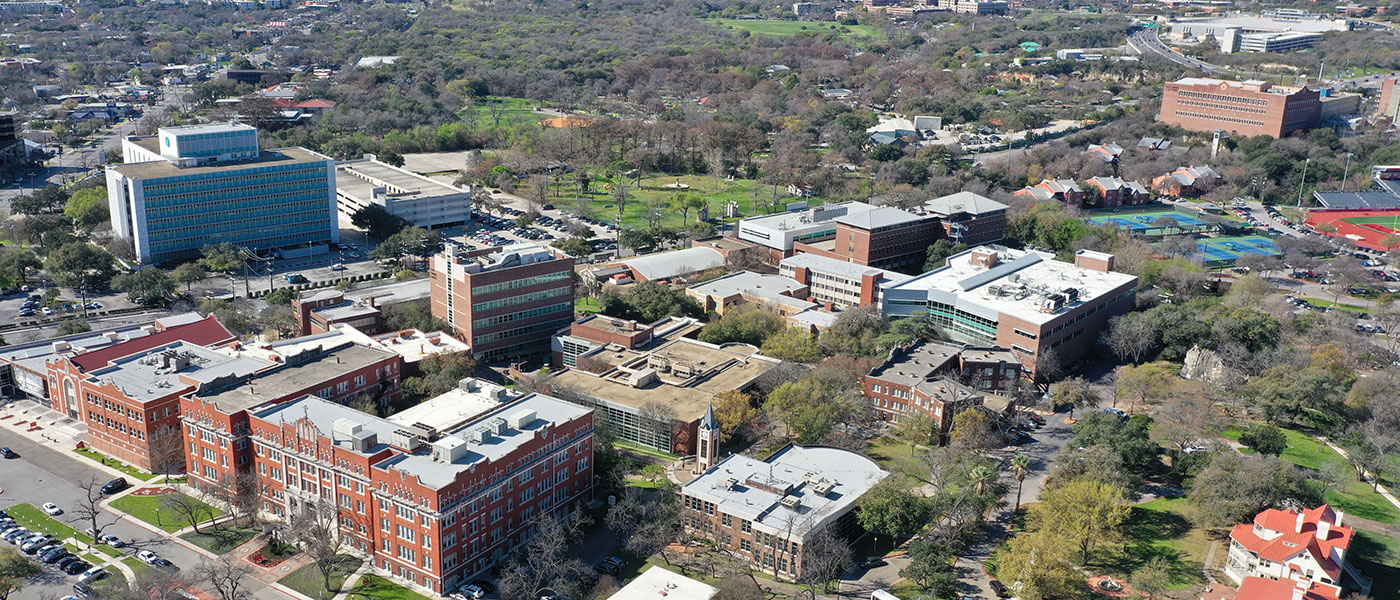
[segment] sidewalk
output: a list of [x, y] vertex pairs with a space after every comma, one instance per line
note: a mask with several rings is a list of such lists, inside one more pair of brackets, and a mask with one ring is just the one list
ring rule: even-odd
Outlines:
[[[78, 442], [85, 441], [86, 433], [82, 424], [60, 413], [31, 400], [17, 400], [5, 404], [0, 409], [0, 426], [26, 437], [39, 444], [52, 447], [77, 460], [84, 461], [88, 464], [111, 474], [115, 477], [127, 477], [127, 473], [80, 454], [74, 451]], [[28, 426], [18, 426], [26, 422]]]

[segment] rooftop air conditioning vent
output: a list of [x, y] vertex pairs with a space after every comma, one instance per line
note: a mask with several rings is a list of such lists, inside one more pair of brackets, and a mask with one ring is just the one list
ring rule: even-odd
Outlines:
[[800, 505], [800, 499], [795, 496], [786, 496], [781, 499], [780, 504], [784, 507], [791, 510], [796, 510]]

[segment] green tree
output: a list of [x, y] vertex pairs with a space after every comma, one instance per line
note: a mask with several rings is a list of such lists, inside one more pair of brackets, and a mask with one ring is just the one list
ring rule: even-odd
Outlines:
[[816, 343], [816, 336], [802, 328], [787, 328], [768, 337], [762, 344], [762, 353], [767, 356], [784, 360], [796, 362], [814, 362], [822, 359], [822, 354]]
[[916, 534], [928, 525], [933, 513], [933, 508], [929, 500], [910, 490], [904, 481], [891, 477], [878, 483], [859, 499], [859, 510], [857, 517], [862, 527], [869, 531], [897, 538], [902, 538]]
[[1087, 381], [1081, 377], [1070, 377], [1055, 387], [1052, 398], [1053, 402], [1058, 406], [1069, 406], [1071, 418], [1075, 409], [1091, 409], [1097, 407], [1100, 400], [1098, 395]]
[[1147, 595], [1148, 600], [1152, 600], [1165, 591], [1172, 583], [1171, 571], [1173, 566], [1170, 560], [1161, 556], [1157, 556], [1150, 559], [1132, 573], [1130, 581], [1134, 587]]
[[174, 269], [171, 275], [173, 280], [178, 283], [186, 286], [187, 291], [191, 291], [193, 284], [202, 281], [207, 277], [207, 273], [196, 262], [188, 262], [180, 265]]
[[1294, 499], [1306, 506], [1313, 506], [1321, 502], [1316, 489], [1309, 483], [1305, 474], [1291, 464], [1272, 456], [1242, 455], [1230, 451], [1212, 454], [1209, 462], [1192, 481], [1186, 500], [1193, 506], [1192, 518], [1199, 526], [1220, 531], [1246, 521], [1263, 509], [1277, 505], [1286, 499]]
[[73, 220], [76, 225], [85, 230], [90, 230], [109, 219], [106, 188], [101, 186], [76, 191], [67, 200], [64, 215]]
[[44, 264], [45, 269], [58, 285], [78, 289], [85, 299], [88, 292], [107, 287], [116, 273], [115, 261], [110, 253], [89, 243], [69, 243], [49, 254]]
[[11, 595], [23, 588], [31, 578], [38, 576], [44, 571], [39, 564], [30, 560], [14, 548], [2, 548], [0, 552], [0, 600], [5, 600]]
[[748, 394], [735, 390], [724, 390], [714, 396], [714, 409], [716, 418], [719, 422], [722, 439], [731, 440], [743, 427], [753, 422], [760, 417], [762, 413], [760, 409], [754, 406], [752, 397]]
[[383, 207], [377, 204], [371, 204], [353, 213], [351, 220], [353, 225], [366, 231], [373, 238], [383, 240], [411, 225], [407, 220], [391, 213]]
[[370, 253], [370, 257], [377, 260], [386, 259], [395, 259], [406, 255], [421, 256], [426, 256], [441, 249], [441, 242], [439, 237], [434, 233], [418, 227], [407, 227], [387, 237]]
[[767, 411], [783, 421], [788, 427], [792, 436], [800, 443], [815, 443], [820, 441], [840, 423], [855, 411], [854, 390], [842, 388], [836, 379], [823, 379], [812, 375], [778, 385], [769, 395], [765, 407]]
[[174, 295], [176, 288], [175, 283], [171, 277], [166, 271], [153, 267], [147, 267], [131, 273], [117, 275], [112, 281], [113, 288], [127, 292], [127, 296], [132, 302], [150, 304], [162, 304], [166, 302]]
[[977, 451], [982, 451], [992, 448], [1000, 441], [991, 418], [985, 411], [978, 408], [965, 408], [955, 416], [949, 435], [950, 442], [956, 446]]
[[1015, 596], [1023, 600], [1058, 600], [1082, 596], [1085, 586], [1084, 577], [1075, 565], [1073, 550], [1061, 537], [1047, 531], [1037, 531], [1014, 536], [1005, 544], [997, 570], [997, 578], [1008, 583]]
[[888, 323], [879, 308], [874, 306], [867, 306], [850, 309], [842, 312], [831, 326], [821, 334], [818, 340], [819, 348], [827, 355], [846, 354], [854, 356], [864, 356], [880, 354], [890, 349], [876, 342], [884, 333]]
[[912, 411], [900, 416], [892, 432], [895, 437], [906, 442], [912, 447], [918, 445], [932, 446], [938, 444], [939, 424], [932, 416], [923, 411]]
[[54, 337], [62, 337], [91, 331], [91, 327], [85, 319], [77, 318], [66, 318], [58, 323]]
[[926, 272], [945, 267], [947, 258], [964, 251], [968, 249], [967, 245], [960, 242], [954, 243], [947, 239], [943, 238], [936, 241], [928, 247], [927, 251], [926, 260], [923, 266], [923, 271]]
[[698, 339], [707, 343], [720, 344], [734, 342], [744, 343], [760, 347], [767, 338], [785, 329], [785, 324], [782, 318], [775, 314], [761, 308], [743, 307], [733, 307], [725, 313], [721, 319], [705, 326], [698, 335]]
[[1031, 509], [1031, 517], [1038, 532], [1047, 533], [1078, 549], [1082, 564], [1088, 564], [1094, 545], [1114, 541], [1121, 533], [1121, 528], [1130, 511], [1125, 490], [1102, 482], [1090, 479], [1078, 479], [1048, 490], [1041, 494], [1039, 503]]
[[593, 248], [586, 238], [574, 236], [563, 240], [555, 241], [552, 245], [574, 257], [586, 257], [592, 254]]
[[1113, 415], [1098, 412], [1083, 414], [1074, 427], [1075, 437], [1071, 444], [1073, 448], [1103, 445], [1112, 449], [1118, 456], [1121, 463], [1129, 472], [1139, 475], [1148, 475], [1160, 466], [1161, 447], [1150, 439], [1151, 419], [1144, 415], [1136, 415], [1126, 422]]
[[690, 317], [701, 317], [704, 313], [700, 305], [693, 299], [680, 290], [646, 280], [633, 286], [624, 295], [613, 292], [604, 292], [601, 297], [602, 313], [618, 318], [627, 319], [634, 319], [641, 322], [652, 323], [667, 316]]
[[265, 301], [270, 305], [279, 306], [289, 305], [299, 297], [299, 292], [290, 288], [277, 288], [264, 297]]
[[956, 557], [947, 545], [926, 536], [914, 542], [909, 548], [909, 564], [899, 572], [900, 576], [908, 578], [921, 588], [927, 591], [931, 596], [940, 600], [950, 600], [956, 597], [956, 576], [953, 570], [953, 563]]
[[234, 244], [229, 242], [205, 245], [201, 250], [202, 257], [197, 261], [198, 265], [209, 271], [224, 273], [229, 273], [243, 266], [244, 258], [243, 250]]
[[0, 278], [3, 278], [3, 285], [7, 287], [14, 287], [27, 283], [30, 275], [41, 268], [42, 264], [36, 256], [29, 249], [14, 247], [0, 248]]
[[461, 380], [473, 376], [476, 364], [468, 351], [431, 356], [421, 361], [421, 376], [406, 378], [402, 383], [403, 390], [411, 395], [430, 398], [440, 395], [455, 388]]
[[1014, 510], [1018, 510], [1021, 502], [1023, 482], [1030, 471], [1032, 464], [1032, 460], [1030, 456], [1023, 454], [1016, 454], [1009, 462], [1010, 467], [1017, 482], [1017, 492]]

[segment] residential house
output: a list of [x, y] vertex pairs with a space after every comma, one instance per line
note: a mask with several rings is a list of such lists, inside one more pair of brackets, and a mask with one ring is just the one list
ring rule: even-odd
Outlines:
[[1084, 198], [1084, 192], [1073, 179], [1044, 179], [1039, 183], [1016, 191], [1014, 195], [1032, 198], [1038, 201], [1049, 201], [1053, 200], [1069, 206], [1079, 206]]
[[1208, 190], [1210, 184], [1221, 177], [1210, 166], [1191, 166], [1181, 167], [1174, 171], [1153, 179], [1152, 184], [1152, 190], [1160, 195], [1175, 197], [1193, 197], [1198, 196]]
[[1087, 185], [1099, 191], [1100, 198], [1098, 207], [1113, 207], [1145, 204], [1152, 200], [1148, 191], [1141, 183], [1128, 181], [1115, 177], [1095, 177], [1086, 181]]
[[1343, 524], [1343, 513], [1324, 504], [1315, 508], [1299, 511], [1292, 509], [1283, 510], [1271, 508], [1257, 514], [1251, 523], [1236, 525], [1230, 534], [1230, 542], [1225, 573], [1233, 582], [1242, 583], [1249, 577], [1263, 577], [1271, 579], [1290, 579], [1341, 587], [1354, 587], [1362, 594], [1370, 594], [1372, 579], [1361, 574], [1346, 558], [1354, 537], [1354, 529]]

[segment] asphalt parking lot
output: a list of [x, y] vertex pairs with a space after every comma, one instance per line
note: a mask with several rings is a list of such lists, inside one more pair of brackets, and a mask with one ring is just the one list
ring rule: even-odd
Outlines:
[[[86, 318], [114, 310], [128, 309], [137, 306], [126, 298], [125, 293], [110, 290], [88, 296], [86, 310], [81, 304], [83, 298], [73, 291], [59, 288], [58, 295], [52, 299], [45, 299], [50, 287], [34, 287], [30, 292], [20, 291], [0, 297], [0, 323], [12, 323], [29, 324], [44, 321], [54, 321], [70, 317]], [[34, 295], [40, 296], [38, 307], [34, 309], [33, 314], [23, 310], [26, 302]]]
[[[0, 446], [10, 447], [20, 455], [16, 459], [0, 459], [0, 481], [4, 491], [0, 496], [0, 510], [27, 502], [37, 507], [46, 502], [56, 502], [62, 508], [67, 500], [85, 494], [74, 482], [93, 478], [103, 482], [113, 479], [114, 475], [63, 455], [64, 451], [49, 445], [44, 445], [12, 432], [8, 420], [0, 425]], [[204, 560], [200, 555], [131, 522], [127, 517], [108, 512], [102, 523], [113, 522], [102, 532], [116, 535], [132, 545], [119, 549], [124, 555], [133, 556], [140, 550], [150, 550], [188, 570]], [[72, 595], [77, 577], [65, 574], [51, 565], [44, 565], [44, 572], [20, 591], [10, 596], [10, 600], [50, 600]], [[56, 518], [80, 531], [90, 526], [78, 520], [69, 510]], [[0, 541], [0, 547], [12, 547], [8, 542]], [[134, 484], [140, 484], [139, 480], [129, 479]]]

